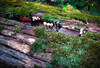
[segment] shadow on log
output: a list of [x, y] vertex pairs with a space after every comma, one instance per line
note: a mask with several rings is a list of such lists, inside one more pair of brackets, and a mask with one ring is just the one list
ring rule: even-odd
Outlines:
[[[34, 65], [36, 65], [42, 68], [45, 68], [45, 62], [41, 61], [37, 59], [35, 59], [26, 55], [26, 54], [19, 52], [10, 48], [6, 47], [2, 45], [0, 45], [0, 62], [3, 63], [7, 64], [9, 68], [9, 66], [12, 66], [14, 68], [34, 68]], [[3, 64], [2, 66], [4, 66]], [[10, 68], [11, 68], [12, 67], [10, 67]]]

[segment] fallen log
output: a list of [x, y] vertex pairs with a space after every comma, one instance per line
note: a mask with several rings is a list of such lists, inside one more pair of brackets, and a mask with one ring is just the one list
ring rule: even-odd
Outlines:
[[24, 33], [28, 35], [35, 36], [37, 36], [33, 33], [35, 32], [31, 29], [32, 30], [28, 29], [25, 29], [20, 32]]
[[[34, 32], [33, 29], [35, 29], [31, 26], [26, 25], [28, 24], [23, 24], [22, 22], [14, 21], [16, 20], [11, 20], [0, 17], [0, 24], [1, 24], [5, 25], [5, 29], [8, 29], [14, 31], [14, 27], [16, 27], [17, 29], [18, 26], [23, 28], [24, 29], [20, 32], [33, 36], [34, 36]], [[31, 28], [30, 29], [30, 27], [31, 27]]]
[[20, 33], [16, 33], [16, 35], [12, 35], [15, 33], [13, 31], [7, 30], [5, 29], [1, 31], [1, 35], [2, 34], [6, 36], [9, 36], [19, 40], [23, 41], [23, 42], [28, 44], [31, 45], [34, 43], [37, 38], [33, 36], [30, 36], [26, 34]]
[[14, 26], [13, 24], [8, 24], [0, 21], [0, 25], [3, 25]]
[[1, 17], [0, 16], [0, 21], [5, 21], [5, 18]]
[[63, 29], [67, 29], [72, 31], [79, 32], [80, 30], [73, 29], [69, 26], [62, 26]]
[[77, 36], [79, 35], [79, 32], [67, 29], [61, 28], [59, 31], [59, 32], [70, 35]]
[[0, 17], [0, 24], [8, 26], [14, 26], [12, 27], [16, 26], [25, 27], [23, 26], [26, 25], [21, 22], [14, 20], [7, 19], [3, 18]]
[[19, 22], [11, 20], [6, 20], [8, 21], [0, 21], [0, 24], [6, 24], [4, 25], [14, 26], [19, 24]]
[[30, 46], [26, 44], [22, 43], [21, 42], [14, 39], [8, 38], [10, 37], [5, 37], [0, 35], [0, 43], [8, 46], [20, 51], [21, 52], [25, 53], [29, 53], [30, 51]]
[[[35, 36], [34, 31], [34, 29], [32, 28], [30, 29], [24, 29], [19, 32], [32, 36]], [[4, 28], [8, 30], [14, 31], [13, 26], [5, 26]]]
[[45, 68], [45, 62], [39, 60], [26, 55], [13, 49], [6, 47], [7, 46], [0, 45], [0, 62], [2, 62], [2, 61], [9, 65], [16, 67], [15, 66], [17, 67], [15, 68], [34, 68], [34, 65], [36, 65], [40, 67]]

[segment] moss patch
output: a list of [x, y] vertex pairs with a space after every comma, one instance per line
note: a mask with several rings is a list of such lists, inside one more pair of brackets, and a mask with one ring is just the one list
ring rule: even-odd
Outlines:
[[51, 20], [56, 21], [58, 21], [58, 19], [62, 20], [60, 19], [64, 20], [73, 19], [80, 19], [85, 21], [94, 22], [100, 22], [100, 17], [99, 16], [95, 16], [80, 12], [79, 10], [73, 8], [73, 10], [71, 7], [71, 11], [69, 6], [66, 10], [62, 8], [51, 6], [38, 3], [30, 2], [25, 2], [25, 4], [22, 4], [22, 7], [16, 7], [18, 8], [12, 7], [5, 8], [6, 13], [7, 11], [17, 15], [25, 16], [29, 16], [30, 13], [41, 12], [45, 13], [43, 14], [45, 15], [41, 18], [45, 19], [53, 21]]
[[[79, 37], [71, 36], [64, 34], [56, 32], [54, 33], [55, 32], [51, 32], [43, 28], [38, 29], [37, 27], [35, 30], [35, 34], [40, 38], [32, 45], [31, 49], [31, 53], [34, 52], [43, 52], [47, 53], [48, 51], [49, 50], [45, 48], [49, 47], [52, 51], [53, 57], [51, 62], [50, 65], [49, 63], [50, 67], [57, 68], [60, 66], [71, 68], [87, 68], [88, 65], [88, 68], [92, 68], [96, 67], [96, 68], [100, 66], [99, 64], [100, 62], [100, 52], [99, 54], [100, 44], [99, 46], [100, 42], [100, 37], [99, 39], [100, 33], [96, 33], [96, 34], [90, 32], [85, 34], [83, 37]], [[95, 59], [92, 59], [93, 58]]]

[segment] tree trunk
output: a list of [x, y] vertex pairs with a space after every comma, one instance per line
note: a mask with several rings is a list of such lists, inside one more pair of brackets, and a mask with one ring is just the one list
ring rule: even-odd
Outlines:
[[12, 68], [14, 67], [15, 68], [34, 68], [34, 64], [40, 67], [45, 68], [45, 62], [39, 60], [28, 56], [22, 53], [12, 49], [4, 46], [2, 45], [0, 45], [0, 62], [3, 62], [7, 64], [8, 65], [12, 66]]

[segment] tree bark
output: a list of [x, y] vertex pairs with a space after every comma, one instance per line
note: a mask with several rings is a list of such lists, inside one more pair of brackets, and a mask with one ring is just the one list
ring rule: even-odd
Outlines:
[[12, 37], [16, 39], [20, 40], [27, 44], [31, 45], [35, 42], [37, 38], [33, 36], [30, 36], [26, 34], [20, 33], [16, 33], [16, 35], [12, 35], [15, 33], [13, 31], [7, 30], [5, 29], [1, 31], [1, 35], [2, 34], [6, 36]]
[[30, 51], [30, 46], [21, 42], [14, 39], [8, 38], [10, 37], [5, 37], [0, 35], [0, 43], [6, 45], [15, 49], [21, 52], [25, 53], [29, 53]]
[[9, 65], [17, 68], [34, 68], [34, 64], [40, 67], [45, 68], [45, 62], [39, 60], [28, 56], [22, 53], [12, 49], [4, 46], [2, 45], [0, 45], [0, 62], [4, 62]]

